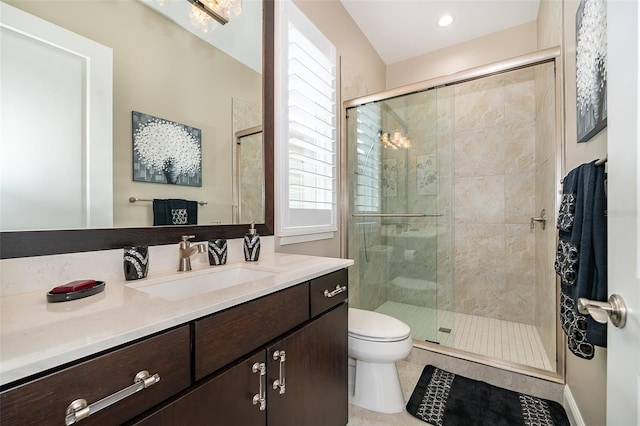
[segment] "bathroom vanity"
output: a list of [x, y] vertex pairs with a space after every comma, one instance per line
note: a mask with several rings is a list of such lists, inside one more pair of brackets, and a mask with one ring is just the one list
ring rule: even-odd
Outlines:
[[[108, 333], [108, 341], [128, 340], [120, 344], [65, 363], [52, 365], [65, 357], [63, 349], [55, 356], [31, 352], [38, 342], [27, 343], [22, 366], [13, 368], [14, 376], [39, 367], [43, 370], [5, 383], [11, 369], [20, 359], [9, 359], [8, 351], [2, 351], [3, 390], [0, 396], [0, 421], [1, 425], [56, 424], [79, 422], [83, 424], [194, 425], [226, 424], [231, 425], [346, 425], [348, 418], [347, 369], [347, 268], [353, 261], [293, 255], [271, 254], [259, 267], [275, 271], [273, 275], [170, 302], [120, 282], [101, 300], [93, 300], [93, 309], [100, 311], [99, 317], [123, 314], [113, 327], [104, 326], [78, 340], [70, 336], [68, 344], [73, 357], [85, 350], [95, 350]], [[60, 310], [44, 313], [44, 317], [57, 318], [57, 324], [41, 325], [43, 329], [69, 326], [67, 333], [74, 333], [72, 322], [78, 313], [92, 302], [75, 301], [46, 307]], [[93, 411], [101, 400], [126, 388], [136, 388], [132, 395], [105, 401], [106, 407], [84, 418], [88, 411]], [[117, 324], [128, 319], [123, 310], [130, 311], [138, 308], [142, 318], [132, 320], [123, 338]], [[15, 342], [19, 337], [3, 328], [3, 344]], [[77, 413], [67, 407], [78, 399], [86, 400], [89, 410], [76, 401]], [[158, 331], [134, 339], [130, 337], [159, 327]], [[142, 308], [142, 303], [157, 304], [157, 310]], [[95, 324], [96, 317], [86, 314], [86, 321]], [[76, 311], [62, 312], [74, 302]], [[42, 331], [27, 327], [27, 333]], [[204, 276], [210, 271], [193, 271]]]

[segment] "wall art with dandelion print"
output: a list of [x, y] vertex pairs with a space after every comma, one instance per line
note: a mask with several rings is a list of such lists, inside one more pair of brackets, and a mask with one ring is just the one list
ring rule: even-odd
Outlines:
[[582, 0], [578, 8], [576, 16], [576, 96], [577, 118], [577, 142], [586, 142], [606, 127], [607, 123], [607, 73], [606, 0]]
[[202, 157], [201, 130], [199, 129], [143, 113], [132, 111], [133, 152], [133, 180], [137, 181], [202, 187]]

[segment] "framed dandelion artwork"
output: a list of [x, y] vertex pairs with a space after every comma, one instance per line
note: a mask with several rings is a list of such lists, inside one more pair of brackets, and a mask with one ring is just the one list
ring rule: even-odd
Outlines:
[[196, 128], [149, 115], [141, 112], [132, 111], [133, 153], [133, 180], [137, 181], [202, 187], [202, 174], [201, 169], [202, 157], [201, 130]]
[[606, 0], [581, 0], [576, 16], [576, 95], [577, 129], [577, 143], [586, 142], [607, 126], [607, 60], [606, 56], [607, 48]]

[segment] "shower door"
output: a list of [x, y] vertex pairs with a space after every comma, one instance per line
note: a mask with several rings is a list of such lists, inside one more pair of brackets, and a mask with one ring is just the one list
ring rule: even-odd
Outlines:
[[446, 318], [437, 319], [437, 306], [445, 307], [451, 303], [451, 237], [450, 217], [451, 194], [450, 114], [442, 109], [448, 107], [447, 102], [437, 98], [444, 93], [431, 90], [348, 109], [349, 188], [351, 204], [349, 214], [349, 257], [356, 261], [350, 282], [357, 282], [353, 305], [358, 307], [391, 315], [410, 323], [414, 338], [437, 343], [439, 329], [447, 330]]
[[389, 314], [410, 325], [414, 339], [481, 355], [497, 363], [517, 364], [548, 371], [556, 371], [556, 282], [553, 266], [555, 235], [553, 223], [543, 228], [530, 220], [544, 209], [551, 222], [556, 211], [557, 170], [555, 88], [554, 63], [548, 62], [350, 107], [347, 111], [347, 177], [349, 184], [348, 256], [356, 262], [350, 270], [350, 302], [353, 306]]

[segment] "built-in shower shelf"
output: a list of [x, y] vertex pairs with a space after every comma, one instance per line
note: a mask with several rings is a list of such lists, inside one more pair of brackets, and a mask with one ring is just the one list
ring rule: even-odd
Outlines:
[[393, 279], [390, 282], [391, 285], [397, 287], [409, 290], [431, 290], [435, 291], [437, 289], [437, 285], [435, 282], [427, 280], [414, 278], [404, 277], [400, 276]]

